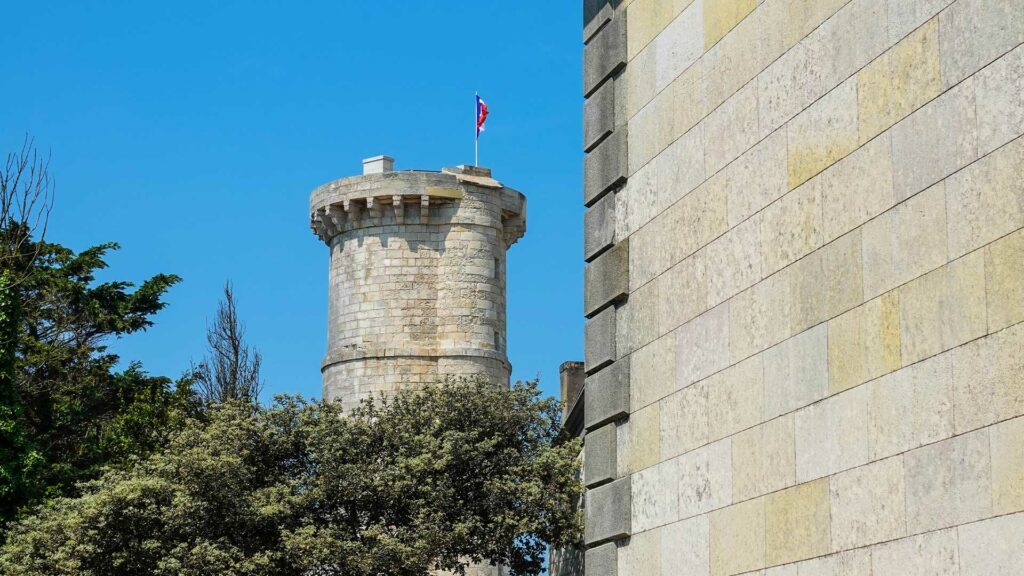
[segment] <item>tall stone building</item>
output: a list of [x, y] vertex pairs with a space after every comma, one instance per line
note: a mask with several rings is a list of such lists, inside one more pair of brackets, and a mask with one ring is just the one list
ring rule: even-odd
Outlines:
[[526, 196], [492, 179], [490, 169], [464, 166], [437, 171], [394, 171], [392, 158], [382, 156], [364, 160], [364, 175], [333, 181], [314, 190], [310, 199], [312, 231], [330, 247], [330, 275], [328, 319], [328, 351], [322, 366], [324, 399], [339, 400], [349, 409], [368, 396], [395, 392], [399, 387], [435, 382], [447, 376], [484, 375], [496, 382], [508, 384], [510, 368], [506, 352], [505, 262], [507, 249], [525, 233]]
[[823, 575], [864, 576], [924, 575], [1003, 576], [1024, 574], [1024, 61], [1024, 0], [588, 0], [584, 2], [586, 382], [568, 416], [585, 428], [586, 574], [629, 576]]

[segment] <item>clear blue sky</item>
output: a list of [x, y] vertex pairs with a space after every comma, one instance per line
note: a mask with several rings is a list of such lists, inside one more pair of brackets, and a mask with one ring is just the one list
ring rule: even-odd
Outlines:
[[328, 251], [308, 229], [308, 192], [323, 182], [360, 172], [362, 158], [383, 153], [396, 157], [396, 167], [430, 169], [472, 162], [473, 93], [479, 90], [492, 111], [481, 144], [481, 164], [493, 168], [496, 177], [528, 195], [528, 233], [509, 253], [509, 352], [517, 380], [540, 375], [545, 390], [557, 395], [559, 363], [582, 357], [581, 20], [579, 1], [333, 1], [313, 2], [19, 2], [6, 4], [0, 46], [4, 62], [0, 76], [0, 150], [15, 150], [27, 132], [53, 154], [52, 170], [59, 186], [49, 239], [79, 249], [109, 240], [123, 244], [103, 278], [139, 281], [159, 271], [183, 276], [153, 328], [114, 345], [125, 360], [140, 360], [151, 373], [176, 376], [203, 353], [205, 324], [214, 312], [225, 279], [233, 281], [251, 342], [262, 351], [268, 392], [320, 396], [319, 364], [325, 351]]

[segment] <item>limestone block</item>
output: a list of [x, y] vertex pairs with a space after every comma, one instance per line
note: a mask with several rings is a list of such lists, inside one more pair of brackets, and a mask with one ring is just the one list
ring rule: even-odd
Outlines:
[[899, 456], [866, 465], [832, 476], [830, 486], [830, 505], [832, 521], [832, 547], [836, 552], [903, 537], [907, 532], [904, 499], [904, 480], [903, 461]]
[[616, 205], [614, 195], [606, 195], [599, 200], [584, 213], [584, 259], [589, 261], [613, 244], [615, 236], [615, 211]]
[[611, 542], [594, 548], [588, 549], [585, 553], [585, 559], [586, 573], [601, 576], [617, 576], [618, 562], [617, 546], [615, 542]]
[[655, 0], [635, 0], [626, 7], [627, 21], [627, 38], [628, 44], [627, 53], [630, 60], [647, 47], [672, 19], [674, 15], [671, 2]]
[[897, 199], [901, 201], [928, 187], [977, 159], [977, 129], [973, 81], [969, 80], [946, 92], [909, 116], [892, 128], [894, 187]]
[[822, 213], [822, 242], [827, 243], [861, 225], [889, 209], [896, 202], [892, 186], [892, 170], [890, 140], [887, 134], [871, 141], [805, 184], [804, 187], [820, 189]]
[[987, 246], [985, 250], [985, 257], [988, 321], [989, 332], [994, 332], [1024, 320], [1024, 287], [1020, 281], [1024, 276], [1024, 231], [1018, 231]]
[[614, 424], [609, 424], [597, 429], [589, 431], [586, 435], [584, 454], [584, 475], [585, 485], [589, 488], [614, 480], [617, 476], [617, 443], [616, 428]]
[[678, 512], [680, 518], [686, 518], [724, 507], [732, 503], [732, 492], [731, 439], [727, 438], [685, 454], [678, 458]]
[[756, 10], [743, 20], [704, 55], [705, 80], [704, 84], [706, 104], [709, 110], [715, 109], [751, 80], [769, 64], [784, 52], [782, 41], [785, 14], [779, 9], [779, 3], [775, 2], [762, 9]]
[[656, 54], [654, 50], [649, 49], [640, 51], [636, 56], [631, 59], [622, 76], [626, 81], [616, 81], [616, 97], [617, 105], [622, 105], [626, 112], [624, 120], [630, 119], [652, 100], [656, 94], [655, 85], [656, 61]]
[[707, 116], [704, 125], [705, 169], [707, 174], [714, 174], [749, 149], [758, 141], [759, 133], [757, 101], [757, 86], [753, 83], [749, 83]]
[[763, 373], [763, 358], [758, 354], [705, 380], [707, 395], [706, 417], [708, 436], [708, 440], [713, 441], [723, 438], [752, 427], [761, 422], [764, 400]]
[[679, 574], [690, 574], [704, 576], [710, 575], [710, 565], [709, 552], [710, 542], [708, 515], [702, 515], [665, 526], [660, 530], [661, 536], [661, 559], [662, 563], [660, 576], [675, 576]]
[[608, 541], [621, 539], [628, 536], [631, 532], [631, 479], [626, 477], [586, 492], [586, 519], [585, 542], [588, 547]]
[[940, 35], [943, 39], [941, 56], [943, 88], [947, 88], [970, 76], [987, 64], [1024, 41], [1024, 14], [1016, 3], [1000, 0], [959, 0], [939, 15]]
[[639, 576], [649, 574], [655, 574], [660, 570], [661, 540], [660, 529], [655, 529], [645, 532], [637, 533], [630, 537], [619, 550], [618, 561], [618, 576]]
[[629, 354], [635, 350], [644, 346], [658, 337], [659, 322], [657, 317], [659, 296], [656, 291], [660, 286], [654, 283], [649, 283], [631, 294], [630, 298], [624, 303], [619, 305], [617, 319], [618, 329], [617, 352], [620, 358]]
[[948, 214], [949, 257], [954, 258], [980, 247], [1024, 226], [1024, 181], [1019, 176], [1019, 168], [1024, 162], [1024, 138], [1019, 138], [948, 178], [946, 182], [946, 198]]
[[938, 19], [934, 17], [862, 70], [857, 76], [860, 132], [862, 140], [867, 140], [882, 132], [941, 93], [939, 54]]
[[730, 342], [732, 361], [739, 361], [776, 344], [790, 337], [791, 315], [790, 278], [791, 270], [782, 270], [733, 297], [729, 304], [730, 310]]
[[583, 59], [583, 90], [585, 98], [591, 96], [600, 85], [626, 64], [626, 26], [623, 18], [613, 17], [609, 23], [599, 30], [596, 34], [584, 48]]
[[1019, 417], [996, 425], [991, 428], [992, 488], [993, 512], [996, 515], [1024, 511], [1024, 418]]
[[945, 182], [940, 182], [864, 225], [864, 281], [866, 297], [873, 297], [914, 279], [946, 263], [948, 253], [945, 190]]
[[949, 529], [920, 535], [880, 544], [871, 549], [871, 558], [874, 576], [959, 576], [957, 530]]
[[955, 401], [955, 429], [957, 434], [1024, 414], [1024, 356], [1020, 352], [1024, 347], [1024, 325], [1019, 324], [952, 350], [952, 366]]
[[985, 334], [986, 329], [984, 253], [980, 251], [970, 254], [940, 269], [923, 276], [900, 288], [899, 293], [901, 313], [900, 320], [903, 365], [907, 365], [956, 346]]
[[677, 369], [678, 387], [683, 388], [729, 366], [729, 337], [728, 332], [729, 324], [728, 305], [724, 304], [706, 312], [677, 329]]
[[668, 232], [665, 228], [666, 219], [663, 213], [636, 231], [630, 238], [630, 247], [629, 284], [631, 293], [655, 279], [672, 265], [669, 252], [665, 248]]
[[940, 12], [944, 8], [955, 0], [918, 0], [914, 2], [907, 2], [903, 0], [888, 0], [888, 17], [889, 39], [890, 43], [895, 43]]
[[619, 302], [629, 294], [629, 239], [624, 239], [596, 258], [586, 267], [585, 276], [584, 311], [586, 316], [591, 317], [606, 306]]
[[707, 261], [716, 264], [707, 268], [708, 282], [708, 304], [715, 306], [753, 285], [763, 277], [761, 247], [760, 218], [754, 217], [742, 223], [708, 245], [707, 252]]
[[767, 495], [765, 499], [766, 541], [767, 565], [784, 564], [829, 553], [831, 549], [830, 536], [829, 484], [827, 477]]
[[614, 14], [613, 0], [584, 0], [583, 35], [583, 42], [587, 43], [604, 24], [611, 20]]
[[659, 333], [664, 335], [692, 319], [707, 309], [707, 294], [706, 261], [702, 252], [698, 252], [672, 267], [654, 281], [658, 286], [656, 291], [659, 295], [658, 312]]
[[[655, 170], [655, 186], [658, 193], [657, 197], [656, 208], [660, 213], [698, 187], [706, 179], [703, 158], [704, 154], [703, 125], [699, 125], [669, 144], [654, 160]], [[724, 195], [720, 204], [725, 205]]]
[[704, 52], [702, 12], [704, 2], [696, 2], [666, 25], [653, 41], [652, 48], [656, 54], [656, 90], [660, 92], [685, 70], [693, 64]]
[[765, 390], [770, 392], [765, 394], [765, 419], [770, 419], [808, 405], [825, 397], [828, 389], [827, 346], [827, 333], [826, 326], [822, 324], [804, 332], [771, 348], [764, 353], [764, 376]]
[[584, 204], [590, 206], [605, 193], [622, 182], [627, 176], [627, 130], [623, 127], [617, 130], [594, 148], [585, 158], [584, 175]]
[[588, 377], [585, 386], [586, 393], [584, 397], [586, 428], [591, 430], [605, 423], [625, 417], [629, 414], [630, 400], [630, 361], [627, 357]]
[[733, 501], [738, 502], [790, 486], [795, 485], [795, 445], [794, 416], [789, 414], [741, 432], [732, 437], [733, 471]]
[[704, 26], [704, 48], [709, 49], [714, 45], [751, 12], [757, 5], [756, 0], [705, 0], [703, 12]]
[[643, 532], [679, 520], [679, 499], [671, 489], [679, 473], [677, 459], [670, 459], [635, 473], [632, 478], [632, 530], [636, 533]]
[[952, 376], [951, 353], [935, 356], [869, 383], [865, 388], [869, 390], [867, 423], [871, 460], [880, 459], [953, 436], [954, 426], [954, 398]]
[[726, 199], [721, 190], [710, 186], [700, 186], [664, 212], [665, 222], [664, 249], [672, 256], [671, 261], [678, 261], [694, 253], [728, 230], [726, 211]]
[[1017, 514], [1004, 516], [958, 527], [960, 571], [960, 576], [1014, 576], [1020, 573], [1020, 568], [1024, 563], [1024, 514]]
[[[756, 82], [758, 87], [758, 110], [760, 133], [765, 135], [776, 131], [826, 91], [824, 74], [825, 70], [821, 63], [825, 56], [821, 53], [826, 47], [819, 42], [802, 42], [789, 49], [757, 76]], [[802, 4], [804, 0], [792, 0]]]
[[615, 114], [615, 92], [614, 79], [605, 83], [589, 98], [584, 102], [584, 127], [583, 148], [586, 153], [592, 150], [599, 142], [613, 131], [616, 125]]
[[616, 360], [616, 308], [607, 308], [595, 316], [587, 320], [585, 326], [585, 359], [586, 371], [588, 375], [593, 373]]
[[708, 407], [708, 392], [707, 381], [702, 381], [677, 392], [661, 400], [660, 415], [660, 437], [662, 458], [671, 458], [692, 450], [707, 443], [709, 422]]
[[1024, 133], [1024, 90], [1020, 90], [1024, 82], [1024, 47], [1019, 47], [978, 72], [975, 80], [977, 109], [979, 128], [979, 152], [983, 156]]
[[821, 24], [847, 4], [845, 0], [789, 0], [785, 2], [787, 17], [786, 24], [785, 43], [787, 47], [792, 46], [809, 34]]
[[710, 179], [709, 186], [719, 186], [725, 189], [729, 227], [734, 227], [777, 199], [787, 192], [787, 163], [785, 133], [780, 131], [774, 133], [756, 145]]
[[831, 18], [823, 22], [821, 26], [808, 37], [807, 41], [822, 46], [819, 52], [827, 56], [818, 64], [825, 67], [824, 77], [826, 86], [830, 89], [851, 76], [882, 53], [889, 45], [884, 24], [887, 9], [885, 0], [855, 0], [848, 3]]
[[657, 105], [653, 101], [638, 111], [636, 115], [629, 119], [629, 135], [627, 141], [627, 176], [633, 174], [638, 170], [646, 165], [661, 152], [660, 142], [653, 136], [657, 133], [659, 117]]
[[907, 526], [910, 533], [918, 533], [967, 523], [989, 517], [992, 513], [992, 495], [989, 430], [985, 429], [973, 432], [919, 448], [905, 454]]
[[798, 576], [872, 576], [872, 554], [870, 549], [855, 549], [805, 561], [798, 564]]
[[709, 518], [710, 532], [710, 560], [712, 576], [726, 576], [760, 568], [765, 565], [765, 514], [764, 499], [760, 498], [740, 503], [711, 513]]
[[790, 192], [764, 210], [761, 215], [761, 239], [762, 271], [766, 276], [785, 267], [820, 247], [823, 243], [822, 236], [822, 207], [821, 190], [818, 186], [803, 185]]
[[868, 395], [865, 387], [857, 387], [797, 411], [795, 415], [796, 461], [797, 482], [804, 482], [823, 477], [864, 464], [868, 461]]
[[898, 294], [890, 292], [829, 321], [828, 326], [828, 340], [829, 392], [835, 394], [901, 368]]
[[630, 385], [631, 396], [630, 401], [631, 411], [636, 411], [673, 393], [676, 389], [677, 378], [676, 373], [676, 335], [668, 334], [633, 352], [630, 361]]
[[623, 456], [629, 463], [628, 471], [633, 472], [642, 470], [656, 464], [662, 460], [660, 446], [660, 405], [655, 403], [631, 414], [628, 429], [628, 448]]
[[855, 81], [848, 80], [821, 98], [787, 124], [788, 161], [789, 185], [791, 189], [796, 187], [856, 149], [859, 143], [857, 124], [857, 87]]
[[654, 104], [656, 108], [658, 141], [660, 146], [664, 147], [687, 133], [702, 120], [708, 111], [704, 98], [703, 81], [703, 61], [698, 60], [668, 85], [657, 97]]

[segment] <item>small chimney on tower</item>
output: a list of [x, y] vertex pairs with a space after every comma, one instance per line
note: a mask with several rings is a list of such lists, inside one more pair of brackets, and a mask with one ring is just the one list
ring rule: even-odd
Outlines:
[[363, 160], [363, 175], [377, 174], [393, 172], [394, 170], [394, 158], [386, 155], [381, 155], [369, 158]]

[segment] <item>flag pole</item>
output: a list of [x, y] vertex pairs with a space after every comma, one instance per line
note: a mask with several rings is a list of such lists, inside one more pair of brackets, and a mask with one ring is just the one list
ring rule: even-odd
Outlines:
[[478, 155], [479, 132], [478, 122], [479, 120], [479, 95], [477, 91], [475, 95], [474, 106], [474, 123], [473, 121], [474, 129], [474, 168], [479, 165]]

